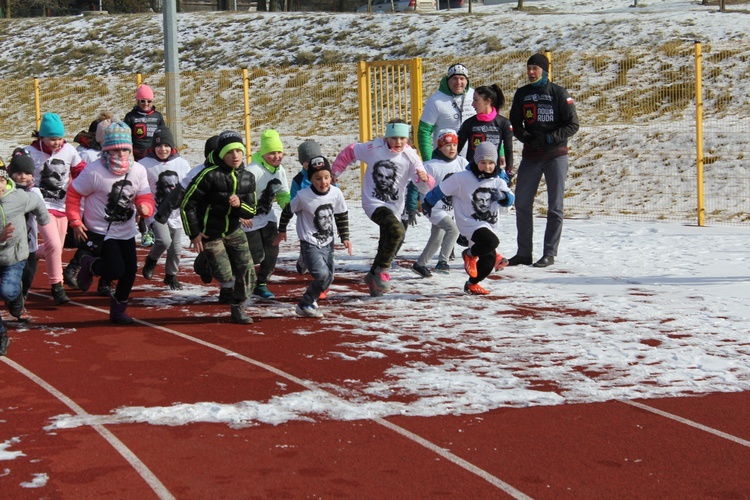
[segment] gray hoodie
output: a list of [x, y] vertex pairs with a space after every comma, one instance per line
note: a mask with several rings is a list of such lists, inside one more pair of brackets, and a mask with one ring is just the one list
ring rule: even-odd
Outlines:
[[43, 200], [36, 194], [17, 189], [13, 181], [9, 178], [5, 193], [0, 199], [0, 227], [4, 227], [9, 223], [13, 223], [14, 231], [10, 238], [4, 242], [0, 243], [0, 266], [7, 266], [27, 259], [29, 254], [27, 229], [25, 215], [30, 211], [36, 216], [38, 224], [43, 226], [50, 222], [50, 217]]

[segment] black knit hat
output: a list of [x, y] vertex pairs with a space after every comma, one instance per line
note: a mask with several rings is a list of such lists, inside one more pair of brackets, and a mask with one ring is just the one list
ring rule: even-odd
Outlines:
[[155, 131], [152, 139], [152, 147], [156, 147], [165, 144], [169, 146], [173, 149], [177, 149], [175, 143], [172, 133], [170, 129], [166, 127], [162, 127]]
[[219, 139], [219, 135], [214, 135], [207, 139], [204, 146], [204, 158], [208, 158], [209, 154], [214, 150], [217, 149]]
[[8, 166], [8, 171], [10, 174], [19, 173], [27, 173], [33, 175], [35, 171], [35, 167], [34, 162], [29, 153], [22, 148], [15, 148], [12, 158]]
[[535, 65], [541, 68], [546, 72], [549, 72], [549, 62], [546, 56], [542, 54], [535, 54], [530, 57], [527, 63], [527, 66], [531, 65]]
[[325, 170], [331, 172], [331, 166], [329, 162], [325, 157], [321, 156], [317, 156], [309, 159], [308, 170], [308, 177], [312, 177], [312, 175], [316, 172]]
[[245, 154], [246, 150], [242, 136], [237, 131], [223, 131], [219, 136], [217, 146], [215, 150], [216, 154], [215, 158], [223, 159], [228, 152], [235, 149], [241, 149]]

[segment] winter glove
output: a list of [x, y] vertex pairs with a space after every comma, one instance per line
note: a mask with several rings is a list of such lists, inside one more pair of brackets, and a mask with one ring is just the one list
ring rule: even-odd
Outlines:
[[515, 175], [515, 169], [506, 169], [505, 172], [508, 178], [507, 183], [510, 184], [510, 183], [513, 179]]
[[166, 224], [168, 220], [169, 214], [162, 214], [157, 211], [158, 212], [154, 214], [154, 221], [160, 224]]
[[507, 198], [507, 194], [499, 189], [496, 189], [491, 192], [491, 201], [499, 203], [506, 199]]
[[417, 216], [422, 216], [415, 210], [413, 210], [408, 212], [408, 225], [411, 226], [417, 226], [418, 222], [417, 221]]
[[461, 235], [459, 235], [456, 242], [459, 245], [464, 247], [468, 247], [468, 240], [465, 236]]
[[538, 149], [542, 148], [545, 143], [545, 135], [524, 131], [522, 136], [524, 145], [528, 146], [532, 148]]
[[433, 206], [425, 200], [421, 202], [422, 213], [430, 218], [431, 214], [431, 213]]

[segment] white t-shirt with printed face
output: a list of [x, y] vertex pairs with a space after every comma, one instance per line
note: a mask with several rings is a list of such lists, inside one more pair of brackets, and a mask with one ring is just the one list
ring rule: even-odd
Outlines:
[[115, 175], [99, 160], [87, 166], [72, 183], [73, 188], [85, 198], [85, 209], [83, 213], [83, 223], [90, 231], [105, 235], [105, 239], [127, 240], [139, 234], [137, 226], [135, 222], [136, 212], [134, 203], [137, 196], [147, 195], [151, 192], [145, 168], [138, 162], [134, 163], [127, 175]]
[[27, 148], [35, 165], [34, 180], [35, 186], [39, 188], [48, 209], [65, 212], [65, 201], [66, 191], [70, 181], [70, 173], [71, 167], [80, 164], [82, 160], [77, 150], [70, 143], [65, 143], [60, 150], [50, 155], [33, 147]]
[[276, 197], [279, 192], [289, 192], [286, 171], [281, 164], [275, 172], [270, 171], [258, 163], [252, 162], [247, 166], [247, 170], [251, 172], [255, 177], [256, 189], [256, 213], [252, 219], [253, 223], [251, 228], [243, 226], [243, 231], [247, 232], [260, 229], [266, 226], [270, 222], [275, 222], [278, 226], [278, 217], [273, 207]]
[[[149, 156], [139, 161], [146, 169], [148, 181], [157, 207], [163, 200], [167, 198], [173, 189], [187, 176], [191, 169], [189, 164], [183, 157], [176, 157], [166, 162], [157, 159]], [[179, 207], [171, 212], [167, 222], [168, 227], [175, 229], [182, 228], [182, 222]], [[153, 217], [147, 220], [148, 225], [152, 223]]]
[[449, 177], [440, 184], [440, 188], [444, 195], [452, 197], [456, 225], [462, 235], [469, 239], [478, 228], [488, 228], [496, 233], [499, 231], [499, 223], [500, 205], [496, 194], [501, 191], [505, 193], [510, 192], [506, 182], [498, 176], [486, 179], [478, 179], [471, 171], [465, 170]]
[[386, 207], [400, 217], [405, 205], [406, 187], [410, 181], [414, 181], [420, 192], [424, 193], [429, 190], [429, 186], [419, 180], [417, 173], [418, 169], [424, 171], [424, 167], [415, 149], [408, 145], [399, 153], [395, 153], [389, 149], [385, 138], [379, 138], [369, 142], [355, 144], [353, 149], [356, 159], [367, 164], [367, 168], [362, 183], [362, 206], [368, 217], [372, 217], [373, 212], [380, 207]]
[[348, 209], [343, 194], [339, 188], [331, 185], [329, 191], [324, 195], [317, 194], [310, 186], [297, 192], [295, 197], [291, 201], [290, 209], [297, 215], [296, 228], [298, 238], [318, 247], [326, 246], [333, 241], [335, 225], [334, 214], [346, 213]]
[[[445, 180], [456, 173], [463, 172], [468, 164], [467, 160], [460, 156], [456, 156], [456, 158], [449, 162], [435, 158], [424, 163], [425, 169], [435, 180], [436, 187]], [[432, 224], [437, 224], [446, 217], [454, 218], [452, 197], [447, 197], [440, 200], [433, 208], [428, 218]]]

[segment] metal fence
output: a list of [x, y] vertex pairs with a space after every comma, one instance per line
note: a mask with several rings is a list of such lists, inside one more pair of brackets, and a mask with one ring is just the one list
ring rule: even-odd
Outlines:
[[[567, 88], [575, 100], [582, 129], [572, 138], [565, 210], [568, 217], [613, 217], [693, 223], [697, 222], [696, 79], [695, 43], [683, 41], [660, 45], [591, 52], [558, 52], [551, 54], [553, 80]], [[305, 139], [315, 139], [329, 158], [360, 137], [357, 66], [353, 64], [248, 68], [251, 147], [257, 150], [260, 133], [265, 128], [279, 129], [290, 161], [285, 163], [291, 175], [298, 168], [294, 160], [297, 145]], [[738, 44], [702, 44], [705, 217], [706, 224], [750, 224], [750, 166], [745, 149], [750, 137], [750, 109], [743, 77], [750, 72], [749, 47]], [[181, 73], [181, 90], [184, 143], [183, 154], [193, 163], [201, 162], [204, 139], [225, 129], [244, 130], [243, 70]], [[105, 108], [122, 118], [133, 105], [136, 75], [116, 75], [108, 77], [50, 78], [39, 81], [40, 110], [58, 112], [65, 123], [69, 141]], [[471, 86], [497, 83], [505, 92], [509, 104], [515, 89], [526, 83], [525, 64], [530, 52], [499, 51], [490, 56], [421, 59], [422, 81], [421, 90], [425, 99], [437, 89], [441, 77], [452, 63], [461, 62], [469, 68]], [[0, 84], [0, 144], [5, 149], [28, 143], [35, 124], [34, 80], [30, 79], [4, 79]], [[165, 102], [163, 73], [143, 76], [143, 80], [155, 89], [157, 107]], [[359, 176], [353, 175], [341, 179], [348, 198], [358, 199]], [[536, 207], [543, 214], [546, 196], [543, 184]], [[522, 144], [515, 144], [518, 159]], [[0, 149], [0, 157], [11, 153]]]

